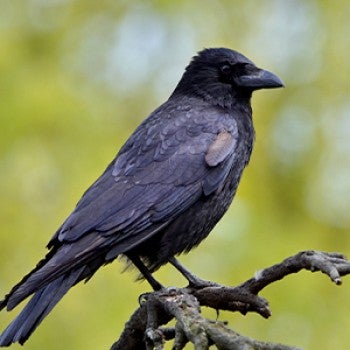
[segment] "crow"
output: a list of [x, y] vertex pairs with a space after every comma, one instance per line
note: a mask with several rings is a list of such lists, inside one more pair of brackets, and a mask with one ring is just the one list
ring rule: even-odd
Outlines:
[[154, 290], [164, 288], [151, 274], [161, 266], [169, 262], [181, 272], [193, 286], [204, 282], [184, 268], [174, 256], [189, 251], [200, 243], [210, 232], [227, 210], [235, 194], [243, 171], [250, 159], [254, 138], [251, 103], [252, 92], [259, 89], [283, 87], [282, 81], [273, 73], [259, 68], [250, 60], [238, 52], [227, 48], [209, 48], [201, 51], [192, 58], [176, 88], [167, 101], [159, 107], [139, 125], [104, 172], [83, 195], [74, 210], [57, 231], [47, 245], [49, 250], [45, 258], [10, 291], [0, 303], [0, 310], [6, 307], [8, 311], [34, 293], [30, 301], [0, 336], [0, 347], [16, 342], [23, 344], [46, 316], [71, 287], [83, 280], [88, 281], [100, 267], [115, 260], [119, 256], [124, 256], [138, 269]]

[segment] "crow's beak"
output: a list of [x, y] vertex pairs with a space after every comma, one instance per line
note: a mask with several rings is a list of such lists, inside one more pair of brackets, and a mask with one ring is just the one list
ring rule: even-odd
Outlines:
[[284, 85], [280, 78], [274, 74], [266, 70], [260, 69], [258, 68], [246, 75], [243, 75], [234, 79], [238, 86], [254, 90], [271, 88], [275, 88], [284, 87]]

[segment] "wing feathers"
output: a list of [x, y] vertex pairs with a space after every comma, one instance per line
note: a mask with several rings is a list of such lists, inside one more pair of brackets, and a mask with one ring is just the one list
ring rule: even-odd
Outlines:
[[211, 114], [201, 114], [197, 111], [190, 111], [171, 117], [156, 120], [156, 114], [143, 124], [142, 129], [138, 129], [121, 150], [115, 161], [111, 164], [100, 178], [84, 195], [71, 215], [62, 226], [55, 238], [62, 242], [73, 242], [92, 231], [109, 232], [123, 236], [117, 239], [124, 240], [143, 229], [149, 229], [154, 222], [160, 222], [174, 219], [202, 195], [209, 195], [219, 188], [229, 172], [237, 143], [237, 125], [233, 118], [214, 109]]
[[207, 152], [205, 156], [205, 161], [210, 167], [214, 167], [225, 160], [228, 156], [232, 154], [236, 146], [237, 142], [230, 133], [226, 131], [221, 131], [217, 136], [215, 140], [209, 147]]

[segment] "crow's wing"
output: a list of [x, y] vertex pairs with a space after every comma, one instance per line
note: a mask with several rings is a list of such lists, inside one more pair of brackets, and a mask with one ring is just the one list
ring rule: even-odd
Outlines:
[[74, 284], [82, 279], [91, 277], [98, 267], [131, 249], [146, 240], [176, 218], [202, 196], [209, 196], [215, 191], [220, 190], [233, 164], [239, 157], [239, 135], [236, 122], [230, 115], [213, 112], [195, 110], [188, 113], [163, 114], [161, 119], [157, 114], [153, 114], [138, 128], [100, 178], [86, 191], [73, 212], [62, 225], [49, 243], [50, 251], [34, 270], [12, 289], [0, 306], [12, 308], [29, 295], [39, 290], [63, 275], [84, 267]]
[[76, 241], [91, 231], [114, 236], [114, 244], [120, 240], [124, 244], [141, 241], [146, 232], [151, 233], [164, 224], [171, 221], [184, 211], [203, 195], [207, 196], [217, 190], [225, 179], [234, 161], [238, 137], [237, 125], [233, 117], [215, 110], [210, 111], [206, 110], [166, 111], [160, 109], [150, 116], [134, 133], [123, 147], [116, 158], [97, 181], [87, 190], [71, 214], [53, 237], [51, 244]]

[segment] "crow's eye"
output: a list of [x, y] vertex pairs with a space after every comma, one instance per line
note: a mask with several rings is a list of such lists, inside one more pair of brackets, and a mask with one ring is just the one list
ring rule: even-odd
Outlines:
[[225, 75], [227, 75], [231, 74], [231, 65], [227, 64], [223, 64], [220, 68], [221, 72]]

